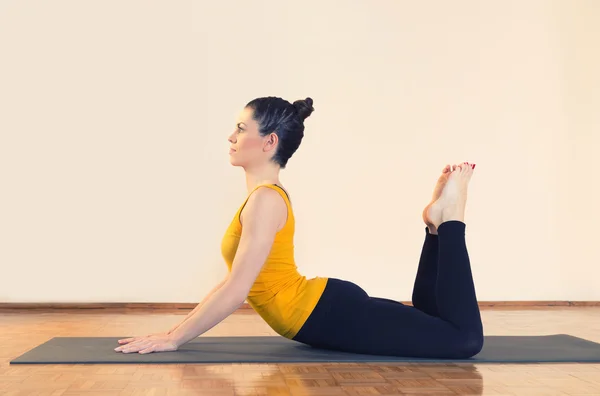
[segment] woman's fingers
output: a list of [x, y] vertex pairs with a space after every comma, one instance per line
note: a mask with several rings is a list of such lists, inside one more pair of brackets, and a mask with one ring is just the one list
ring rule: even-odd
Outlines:
[[115, 351], [121, 351], [125, 353], [130, 352], [147, 342], [144, 338], [138, 338], [133, 341], [119, 347], [115, 348]]
[[114, 350], [125, 353], [133, 353], [138, 352], [141, 354], [145, 354], [154, 352], [171, 351], [175, 351], [179, 348], [174, 341], [167, 337], [140, 337], [127, 344], [118, 347]]
[[139, 353], [142, 354], [154, 352], [156, 345], [154, 344], [152, 345], [150, 345], [150, 346], [140, 350]]

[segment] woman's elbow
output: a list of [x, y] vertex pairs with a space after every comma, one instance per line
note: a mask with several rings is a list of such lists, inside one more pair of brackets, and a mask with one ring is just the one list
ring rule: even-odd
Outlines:
[[229, 282], [225, 284], [227, 295], [229, 296], [236, 308], [242, 305], [245, 301], [250, 291], [250, 287], [234, 282]]

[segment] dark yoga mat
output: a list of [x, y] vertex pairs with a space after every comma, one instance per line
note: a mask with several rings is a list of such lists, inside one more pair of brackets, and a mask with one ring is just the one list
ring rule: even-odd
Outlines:
[[471, 359], [430, 359], [364, 355], [316, 349], [278, 336], [236, 337], [199, 337], [182, 346], [177, 352], [158, 352], [147, 354], [116, 352], [117, 340], [126, 337], [56, 337], [36, 347], [10, 362], [12, 364], [65, 364], [98, 363], [123, 364], [158, 363], [282, 363], [331, 362], [456, 362], [489, 363], [592, 362], [600, 362], [600, 344], [565, 334], [539, 336], [486, 336], [483, 350]]

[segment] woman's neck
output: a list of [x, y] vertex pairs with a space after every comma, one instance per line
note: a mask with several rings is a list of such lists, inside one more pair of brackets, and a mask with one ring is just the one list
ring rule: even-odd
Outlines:
[[258, 168], [246, 169], [246, 182], [248, 193], [254, 190], [257, 186], [265, 184], [275, 184], [280, 185], [279, 175], [280, 167], [276, 165], [270, 165], [270, 164]]

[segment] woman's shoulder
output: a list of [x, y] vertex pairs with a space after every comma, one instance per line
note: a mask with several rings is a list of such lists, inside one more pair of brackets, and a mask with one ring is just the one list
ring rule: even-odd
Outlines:
[[[291, 203], [290, 196], [286, 189], [279, 185], [275, 184], [262, 184], [257, 186], [256, 186], [249, 196], [249, 199], [252, 195], [256, 195], [259, 197], [265, 197], [261, 199], [276, 199], [278, 195], [282, 197], [286, 203]], [[265, 186], [267, 188], [261, 188]]]
[[[240, 222], [243, 223], [244, 217], [249, 216], [256, 218], [270, 219], [280, 224], [286, 222], [291, 211], [291, 207], [287, 199], [287, 193], [277, 186], [264, 184], [266, 185], [257, 186], [252, 192], [248, 198], [240, 217]], [[269, 187], [267, 188], [260, 188], [262, 187]]]
[[249, 197], [248, 202], [252, 200], [256, 202], [260, 201], [266, 205], [270, 205], [275, 209], [281, 209], [285, 208], [290, 209], [291, 203], [289, 196], [286, 190], [279, 186], [274, 184], [264, 184], [256, 187]]

